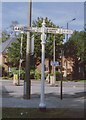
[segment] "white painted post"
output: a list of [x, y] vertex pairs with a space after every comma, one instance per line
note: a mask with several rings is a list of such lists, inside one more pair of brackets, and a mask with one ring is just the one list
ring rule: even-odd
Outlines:
[[18, 85], [20, 85], [20, 73], [22, 61], [22, 50], [23, 38], [23, 33], [25, 32], [21, 31], [21, 40], [20, 51], [20, 55], [19, 68], [19, 74]]
[[41, 37], [42, 43], [41, 41], [42, 47], [42, 58], [41, 59], [42, 63], [41, 76], [41, 92], [40, 101], [39, 108], [42, 109], [46, 109], [46, 105], [44, 100], [44, 96], [45, 84], [45, 71], [44, 73], [45, 69], [44, 71], [45, 58], [45, 41], [46, 37], [45, 32], [45, 20], [43, 20], [42, 27], [42, 32]]

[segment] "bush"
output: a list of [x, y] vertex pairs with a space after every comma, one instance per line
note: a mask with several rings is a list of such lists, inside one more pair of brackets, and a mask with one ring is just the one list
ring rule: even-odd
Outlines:
[[25, 79], [25, 71], [24, 70], [20, 70], [20, 77], [21, 79]]
[[35, 69], [35, 73], [34, 77], [36, 80], [40, 80], [41, 78], [41, 72], [39, 72], [36, 70]]
[[[19, 77], [19, 70], [15, 67], [14, 66], [11, 70], [10, 74], [9, 72], [9, 77], [13, 77], [14, 74], [17, 74]], [[25, 78], [25, 71], [24, 70], [20, 70], [20, 78], [23, 79]]]
[[31, 70], [30, 73], [30, 78], [33, 79], [35, 78], [35, 70]]
[[62, 76], [62, 74], [60, 72], [56, 71], [56, 79], [57, 81], [61, 80]]

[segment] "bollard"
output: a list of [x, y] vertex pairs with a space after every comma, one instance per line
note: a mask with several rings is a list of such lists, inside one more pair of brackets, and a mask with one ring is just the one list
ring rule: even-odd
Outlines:
[[13, 83], [14, 85], [18, 85], [18, 76], [19, 75], [15, 74], [13, 76]]

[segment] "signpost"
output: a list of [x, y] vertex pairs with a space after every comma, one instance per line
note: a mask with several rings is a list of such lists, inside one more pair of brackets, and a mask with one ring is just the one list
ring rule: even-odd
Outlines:
[[[45, 87], [44, 83], [45, 83], [44, 68], [45, 54], [45, 47], [46, 41], [45, 43], [46, 38], [46, 34], [44, 33], [50, 33], [55, 35], [56, 34], [71, 34], [74, 32], [71, 30], [59, 28], [55, 28], [45, 27], [45, 20], [44, 18], [42, 25], [42, 27], [41, 28], [37, 27], [29, 27], [29, 28], [25, 26], [16, 26], [14, 27], [14, 31], [18, 31], [16, 32], [20, 31], [31, 32], [40, 32], [41, 34], [41, 39], [42, 43], [41, 41], [42, 47], [42, 56], [41, 60], [42, 64], [41, 73], [41, 92], [40, 101], [39, 108], [45, 109], [46, 107], [45, 101], [44, 98], [44, 92], [45, 88], [43, 87]], [[58, 65], [58, 62], [54, 61], [55, 62], [51, 64], [55, 66]]]

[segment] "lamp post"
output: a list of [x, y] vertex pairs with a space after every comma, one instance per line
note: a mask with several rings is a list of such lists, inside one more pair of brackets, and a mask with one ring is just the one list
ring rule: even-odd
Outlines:
[[[75, 18], [73, 18], [73, 19], [67, 22], [67, 29], [69, 29], [69, 23], [77, 19]], [[65, 35], [67, 35], [66, 38], [66, 43], [68, 40], [68, 34]]]
[[[73, 19], [67, 22], [67, 29], [69, 29], [69, 23], [77, 19], [75, 18], [73, 18]], [[67, 60], [66, 62], [66, 78], [67, 76]], [[66, 34], [66, 43], [68, 40], [68, 34]]]
[[[24, 98], [26, 99], [30, 99], [31, 86], [30, 75], [30, 58], [31, 54], [30, 56], [31, 50], [31, 46], [30, 35], [30, 31], [28, 31], [27, 34], [27, 41], [26, 45], [27, 43], [26, 48], [26, 65], [25, 74], [24, 87]], [[28, 8], [29, 6], [28, 15], [28, 26], [30, 29], [31, 25], [31, 18], [32, 10], [31, 12], [32, 8], [32, 0], [29, 0], [29, 4]]]
[[63, 86], [63, 71], [62, 73], [63, 69], [62, 71], [63, 67], [63, 56], [64, 52], [63, 51], [63, 47], [61, 50], [61, 81], [60, 94], [61, 101], [63, 98], [63, 88], [62, 90]]

